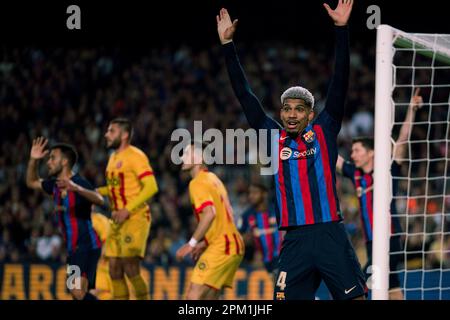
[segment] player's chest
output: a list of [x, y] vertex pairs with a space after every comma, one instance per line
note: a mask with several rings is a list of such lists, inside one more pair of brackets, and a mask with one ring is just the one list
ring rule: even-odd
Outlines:
[[79, 199], [76, 193], [74, 192], [61, 189], [55, 186], [53, 190], [54, 209], [55, 213], [64, 214], [68, 214], [71, 210], [75, 210], [76, 206], [79, 201]]
[[107, 184], [110, 185], [118, 185], [124, 180], [132, 174], [132, 169], [126, 162], [119, 159], [114, 161], [110, 161], [106, 169], [106, 176]]
[[361, 174], [360, 172], [356, 172], [354, 177], [357, 197], [360, 198], [367, 194], [372, 192], [373, 190], [373, 176], [370, 174]]
[[303, 161], [307, 161], [311, 163], [320, 158], [321, 151], [321, 147], [319, 141], [320, 135], [311, 128], [309, 128], [300, 135], [294, 138], [289, 136], [284, 131], [280, 136], [278, 142], [278, 154], [280, 162]]

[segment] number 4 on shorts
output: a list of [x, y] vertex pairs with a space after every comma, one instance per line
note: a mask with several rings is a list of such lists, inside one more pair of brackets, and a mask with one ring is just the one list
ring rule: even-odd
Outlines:
[[286, 286], [286, 282], [287, 272], [281, 271], [279, 274], [276, 284], [276, 286], [280, 288], [281, 292], [282, 291], [284, 290]]

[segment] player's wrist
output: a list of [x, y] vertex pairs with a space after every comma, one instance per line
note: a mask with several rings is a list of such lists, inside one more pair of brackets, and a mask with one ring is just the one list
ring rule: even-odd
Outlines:
[[192, 236], [188, 243], [189, 246], [193, 248], [198, 244], [198, 241], [194, 238]]

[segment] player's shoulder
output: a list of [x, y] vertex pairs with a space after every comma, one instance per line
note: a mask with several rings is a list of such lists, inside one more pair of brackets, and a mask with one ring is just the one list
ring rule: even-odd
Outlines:
[[76, 173], [76, 174], [72, 176], [71, 180], [75, 183], [85, 188], [89, 189], [93, 189], [93, 187], [91, 183], [84, 177], [78, 173]]
[[322, 109], [324, 110], [321, 110], [317, 117], [313, 120], [312, 125], [315, 126], [319, 126], [322, 130], [327, 131], [332, 130], [330, 131], [335, 131], [340, 128], [340, 124], [330, 115], [326, 109]]
[[195, 177], [189, 182], [189, 188], [205, 188], [212, 184], [212, 181], [213, 177], [209, 174], [213, 174], [210, 172], [202, 172]]
[[146, 155], [143, 150], [133, 145], [131, 145], [125, 150], [126, 152], [127, 153], [133, 155], [143, 156], [147, 156]]
[[144, 151], [137, 147], [136, 146], [130, 145], [126, 150], [126, 156], [128, 157], [132, 157], [138, 159], [148, 159], [148, 158]]
[[89, 183], [89, 181], [83, 176], [78, 173], [75, 173], [71, 178], [72, 181], [76, 183]]

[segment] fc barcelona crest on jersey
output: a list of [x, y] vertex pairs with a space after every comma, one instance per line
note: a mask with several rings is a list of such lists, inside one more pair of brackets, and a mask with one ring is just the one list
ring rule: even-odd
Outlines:
[[310, 130], [303, 135], [304, 140], [308, 143], [311, 143], [313, 140], [314, 142], [315, 134], [312, 130]]

